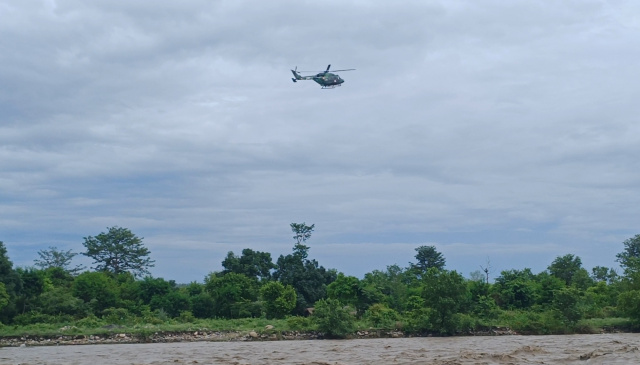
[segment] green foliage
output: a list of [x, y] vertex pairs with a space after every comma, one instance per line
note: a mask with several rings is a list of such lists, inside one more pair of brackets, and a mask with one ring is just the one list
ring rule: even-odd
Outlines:
[[481, 319], [490, 321], [498, 318], [501, 312], [500, 308], [498, 307], [493, 298], [489, 296], [482, 295], [477, 298], [474, 307], [473, 312]]
[[101, 327], [105, 325], [105, 323], [94, 315], [90, 315], [86, 317], [79, 320], [75, 322], [76, 327], [91, 328], [96, 328]]
[[285, 286], [278, 282], [271, 281], [265, 284], [260, 290], [260, 294], [263, 300], [263, 305], [267, 318], [283, 318], [291, 313], [296, 306], [297, 298], [294, 288], [289, 285]]
[[626, 276], [630, 276], [634, 273], [640, 272], [640, 234], [638, 234], [633, 237], [623, 241], [624, 251], [616, 255], [618, 261], [624, 270]]
[[566, 333], [568, 329], [565, 324], [557, 314], [557, 312], [552, 310], [542, 312], [526, 311], [519, 310], [515, 311], [504, 311], [499, 319], [499, 322], [519, 333], [524, 334], [561, 334]]
[[142, 302], [146, 304], [150, 304], [154, 297], [162, 297], [170, 293], [176, 289], [176, 285], [174, 281], [167, 281], [162, 278], [154, 278], [150, 276], [145, 276], [142, 280], [137, 282], [137, 294], [138, 298], [142, 300]]
[[580, 306], [580, 293], [576, 288], [570, 287], [572, 288], [564, 288], [554, 292], [553, 307], [560, 315], [562, 321], [569, 326], [573, 326], [582, 318], [583, 314], [582, 308]]
[[312, 318], [316, 325], [319, 331], [324, 333], [327, 337], [340, 338], [344, 338], [350, 336], [355, 330], [355, 317], [350, 314], [350, 307], [344, 307], [338, 300], [332, 299], [325, 299], [317, 301]]
[[150, 252], [142, 243], [142, 239], [133, 234], [129, 229], [117, 227], [109, 227], [107, 233], [101, 233], [95, 237], [89, 236], [84, 238], [83, 244], [87, 250], [84, 254], [94, 260], [95, 270], [110, 272], [116, 275], [123, 272], [129, 272], [137, 276], [141, 276], [149, 273], [148, 269], [154, 266], [154, 261], [149, 258]]
[[196, 319], [192, 312], [187, 310], [184, 310], [183, 312], [182, 310], [177, 318], [178, 321], [182, 323], [191, 323], [195, 322], [195, 318]]
[[6, 290], [6, 287], [4, 283], [0, 282], [0, 310], [8, 305], [10, 297]]
[[512, 270], [502, 271], [500, 276], [496, 279], [491, 292], [497, 303], [502, 309], [527, 309], [534, 305], [537, 301], [539, 290], [539, 284], [535, 281], [535, 277], [529, 268], [522, 270]]
[[327, 286], [327, 298], [335, 299], [346, 305], [357, 307], [359, 299], [359, 281], [356, 277], [350, 276], [346, 276], [342, 273], [338, 273], [336, 280]]
[[619, 278], [617, 272], [612, 268], [605, 267], [601, 266], [596, 266], [592, 268], [592, 272], [591, 276], [594, 281], [599, 282], [603, 281], [609, 284], [616, 282]]
[[39, 259], [34, 260], [35, 266], [39, 267], [43, 270], [58, 268], [72, 275], [76, 275], [84, 269], [81, 264], [71, 268], [71, 262], [77, 254], [72, 252], [72, 250], [63, 251], [58, 249], [59, 248], [51, 246], [46, 250], [42, 250], [38, 251]]
[[556, 291], [564, 289], [566, 285], [565, 281], [557, 277], [550, 274], [546, 271], [537, 274], [536, 280], [539, 286], [539, 294], [537, 297], [536, 303], [547, 307], [552, 305], [554, 298], [554, 294]]
[[397, 265], [389, 265], [385, 271], [374, 270], [370, 273], [365, 274], [364, 279], [362, 279], [362, 285], [373, 293], [376, 297], [373, 302], [384, 303], [398, 312], [402, 312], [406, 310], [407, 302], [409, 295], [409, 288], [407, 283], [405, 271]]
[[131, 316], [128, 310], [124, 308], [106, 308], [102, 314], [102, 318], [106, 323], [111, 324], [116, 324], [121, 325], [125, 324], [129, 322]]
[[640, 290], [630, 290], [625, 292], [620, 293], [618, 297], [618, 308], [622, 313], [630, 318], [634, 321], [640, 323]]
[[193, 315], [197, 318], [212, 318], [214, 315], [214, 308], [215, 304], [214, 300], [210, 294], [206, 293], [201, 293], [191, 298], [191, 306]]
[[440, 270], [444, 268], [446, 261], [444, 257], [441, 253], [436, 250], [435, 246], [421, 246], [415, 249], [418, 253], [414, 256], [418, 262], [415, 264], [411, 264], [411, 266], [417, 268], [421, 272], [425, 273], [428, 269], [433, 268]]
[[72, 288], [73, 295], [78, 298], [82, 299], [86, 304], [87, 302], [96, 314], [108, 308], [112, 307], [116, 307], [119, 295], [118, 290], [118, 286], [111, 276], [103, 272], [86, 272], [77, 276], [74, 281]]
[[311, 329], [312, 325], [313, 325], [311, 319], [307, 317], [297, 316], [291, 316], [286, 319], [286, 321], [289, 327], [293, 330], [302, 331]]
[[87, 304], [81, 299], [74, 296], [70, 288], [62, 287], [57, 287], [43, 293], [39, 296], [37, 306], [39, 311], [45, 314], [53, 315], [60, 314], [68, 315], [76, 317], [84, 317], [89, 313], [90, 309], [88, 304]]
[[305, 259], [303, 255], [296, 253], [294, 247], [294, 254], [284, 256], [282, 255], [278, 258], [275, 271], [273, 277], [284, 285], [290, 285], [295, 289], [297, 297], [296, 314], [302, 314], [307, 307], [311, 307], [318, 300], [326, 296], [326, 286], [335, 280], [337, 275], [335, 270], [327, 270], [318, 264], [317, 260], [311, 260]]
[[17, 325], [21, 326], [25, 326], [33, 324], [44, 323], [60, 323], [69, 322], [73, 320], [73, 316], [60, 314], [61, 315], [54, 315], [46, 314], [35, 311], [31, 311], [22, 314], [16, 315], [13, 322]]
[[6, 248], [3, 242], [0, 240], [0, 283], [5, 284], [5, 290], [9, 297], [8, 303], [0, 309], [0, 322], [7, 323], [18, 313], [18, 309], [16, 305], [16, 297], [22, 289], [22, 282], [17, 272], [13, 268], [13, 264], [9, 259]]
[[469, 299], [469, 294], [465, 280], [460, 274], [455, 271], [440, 270], [434, 267], [429, 269], [424, 277], [423, 296], [426, 306], [433, 310], [433, 315], [430, 319], [432, 328], [441, 334], [453, 334], [457, 328], [456, 318], [455, 314], [460, 312], [461, 309]]
[[389, 308], [383, 304], [374, 304], [368, 308], [364, 314], [363, 318], [371, 324], [372, 326], [380, 328], [396, 328], [396, 322], [400, 319], [400, 315], [394, 310]]
[[153, 310], [162, 309], [169, 316], [173, 318], [178, 317], [182, 311], [190, 310], [190, 302], [189, 298], [187, 294], [176, 290], [174, 290], [164, 295], [157, 295], [153, 297], [149, 305]]
[[571, 286], [573, 282], [573, 277], [582, 267], [581, 259], [578, 257], [571, 254], [568, 254], [561, 257], [557, 257], [548, 267], [548, 269], [551, 275], [563, 280], [566, 286]]
[[214, 316], [225, 318], [240, 318], [248, 316], [260, 316], [261, 309], [255, 303], [258, 297], [257, 282], [241, 274], [231, 273], [227, 273], [221, 276], [211, 273], [205, 280], [205, 285], [206, 291], [210, 294], [214, 301]]
[[223, 260], [222, 265], [224, 269], [221, 274], [232, 273], [242, 274], [248, 277], [263, 280], [268, 280], [271, 276], [270, 271], [275, 268], [275, 266], [272, 261], [270, 253], [255, 251], [247, 248], [242, 251], [242, 255], [238, 258], [232, 251], [228, 252], [227, 257]]
[[413, 308], [407, 312], [406, 311], [405, 318], [406, 320], [404, 328], [408, 333], [418, 333], [416, 334], [434, 333], [433, 318], [437, 315], [433, 309], [424, 307], [415, 307], [415, 305], [412, 305]]
[[291, 223], [290, 225], [291, 229], [295, 234], [293, 237], [296, 241], [297, 244], [301, 244], [307, 241], [310, 237], [314, 229], [315, 224], [309, 225], [308, 227], [305, 222], [302, 223]]

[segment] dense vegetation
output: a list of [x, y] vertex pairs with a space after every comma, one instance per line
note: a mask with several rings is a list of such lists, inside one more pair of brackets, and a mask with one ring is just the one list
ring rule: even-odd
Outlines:
[[90, 270], [70, 264], [77, 253], [59, 250], [55, 247], [40, 251], [33, 267], [13, 267], [4, 244], [0, 242], [0, 334], [8, 335], [39, 326], [47, 329], [73, 326], [87, 332], [97, 332], [112, 325], [135, 327], [154, 325], [170, 328], [203, 323], [224, 331], [243, 321], [271, 321], [290, 330], [317, 330], [330, 336], [345, 337], [359, 328], [396, 329], [415, 334], [429, 333], [446, 335], [506, 326], [521, 333], [560, 333], [587, 332], [610, 323], [634, 330], [640, 322], [640, 234], [626, 240], [617, 258], [624, 271], [621, 275], [611, 268], [596, 266], [589, 271], [583, 267], [580, 258], [571, 254], [557, 257], [544, 272], [534, 273], [528, 268], [502, 271], [493, 282], [489, 282], [489, 267], [473, 273], [470, 279], [445, 268], [445, 258], [432, 246], [416, 247], [416, 262], [404, 267], [393, 265], [367, 273], [361, 279], [325, 268], [309, 256], [309, 241], [315, 225], [292, 223], [295, 243], [291, 254], [279, 256], [274, 264], [270, 253], [245, 249], [238, 255], [230, 251], [222, 263], [223, 271], [209, 273], [203, 281], [178, 285], [175, 281], [149, 276], [149, 269], [154, 263], [141, 239], [126, 228], [112, 227], [96, 236], [84, 238], [85, 255], [95, 260]]

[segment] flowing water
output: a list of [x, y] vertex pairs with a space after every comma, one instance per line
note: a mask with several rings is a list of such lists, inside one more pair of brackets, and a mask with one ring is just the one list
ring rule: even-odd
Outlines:
[[195, 342], [148, 344], [13, 347], [0, 348], [0, 364], [38, 365], [43, 364], [85, 365], [200, 364], [307, 364], [324, 365], [365, 364], [445, 364], [450, 365], [465, 364], [590, 364], [640, 364], [640, 334], [624, 334], [546, 336], [516, 336], [378, 339], [346, 340], [314, 340], [258, 342]]

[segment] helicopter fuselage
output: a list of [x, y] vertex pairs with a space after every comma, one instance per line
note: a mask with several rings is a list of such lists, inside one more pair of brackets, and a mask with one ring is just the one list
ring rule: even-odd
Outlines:
[[313, 77], [314, 81], [324, 87], [333, 87], [340, 86], [343, 82], [344, 84], [344, 80], [337, 75], [332, 73], [320, 73]]
[[[313, 80], [324, 88], [334, 88], [341, 85], [344, 81], [339, 75], [329, 72], [330, 66], [332, 65], [328, 65], [326, 70], [318, 73], [316, 75], [302, 76], [297, 70], [297, 68], [291, 71], [295, 77], [291, 80], [296, 83], [299, 80]], [[344, 70], [333, 70], [336, 71], [351, 71], [356, 69], [346, 69]], [[302, 72], [310, 72], [308, 71], [299, 71]]]

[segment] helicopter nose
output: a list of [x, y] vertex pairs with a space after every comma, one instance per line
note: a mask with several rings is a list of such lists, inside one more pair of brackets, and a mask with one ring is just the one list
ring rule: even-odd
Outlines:
[[341, 84], [345, 81], [343, 79], [339, 78], [338, 80], [338, 84]]

